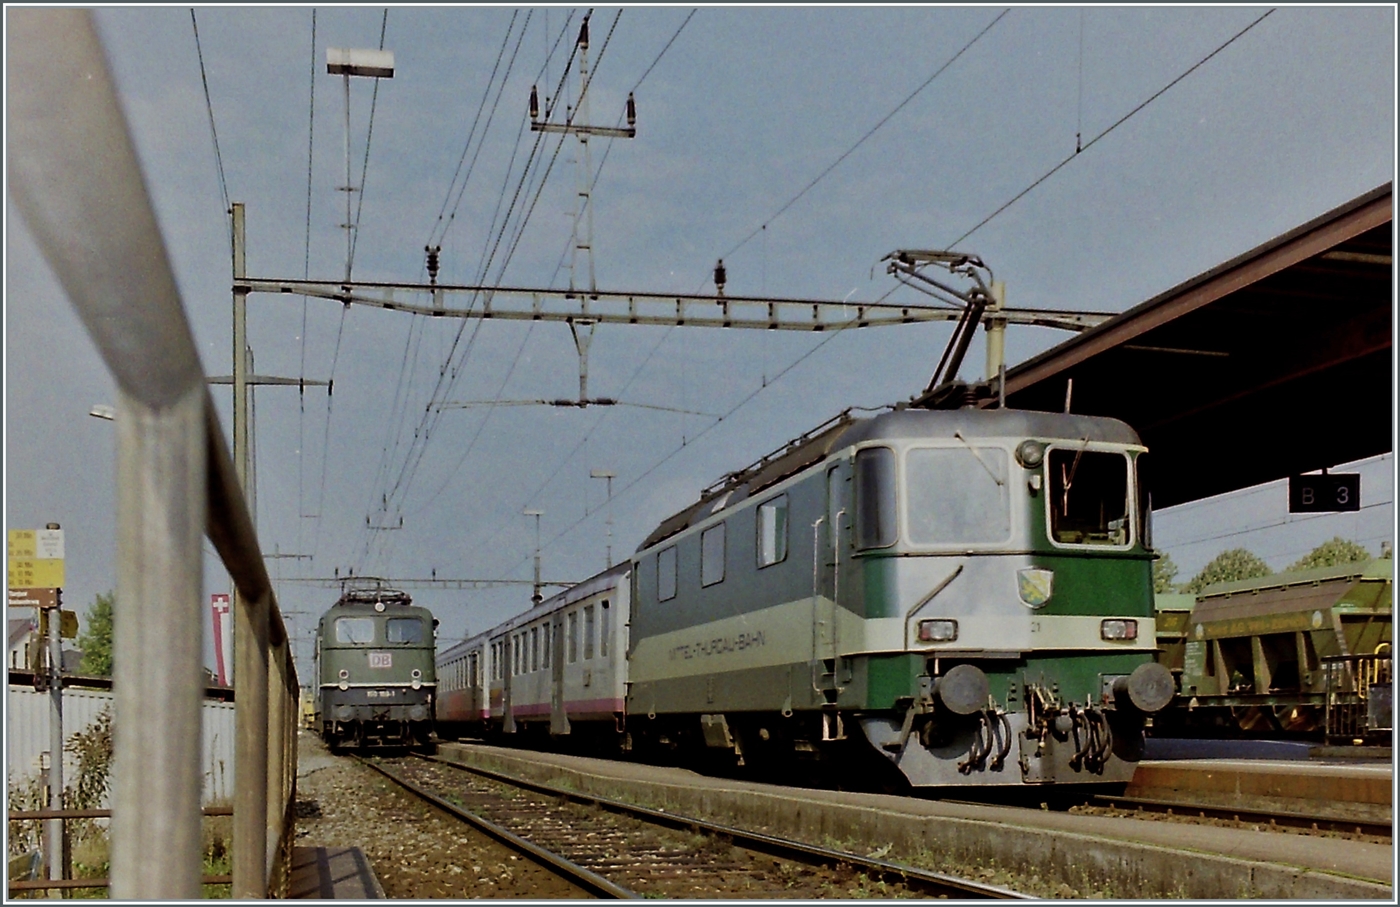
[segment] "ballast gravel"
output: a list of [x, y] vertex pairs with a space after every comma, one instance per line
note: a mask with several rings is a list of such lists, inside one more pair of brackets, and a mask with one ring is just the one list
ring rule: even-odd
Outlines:
[[347, 757], [334, 757], [311, 731], [299, 731], [295, 846], [359, 847], [365, 855], [388, 898], [495, 898], [528, 900], [589, 897], [586, 893], [458, 820], [418, 800], [381, 775]]

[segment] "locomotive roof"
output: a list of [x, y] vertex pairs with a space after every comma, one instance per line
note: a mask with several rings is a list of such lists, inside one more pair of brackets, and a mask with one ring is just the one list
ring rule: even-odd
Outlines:
[[865, 418], [854, 417], [849, 409], [742, 470], [730, 473], [702, 491], [700, 500], [663, 521], [638, 547], [638, 552], [647, 549], [720, 509], [765, 489], [825, 458], [834, 450], [875, 439], [951, 438], [959, 434], [968, 438], [1010, 437], [1047, 439], [1066, 438], [1129, 444], [1141, 443], [1135, 431], [1122, 421], [1106, 417], [1021, 410], [964, 408], [936, 410], [900, 407]]
[[405, 591], [382, 587], [369, 587], [367, 588], [352, 588], [344, 590], [335, 604], [337, 606], [364, 605], [371, 605], [382, 602], [386, 605], [394, 605], [407, 606], [412, 604], [412, 597]]

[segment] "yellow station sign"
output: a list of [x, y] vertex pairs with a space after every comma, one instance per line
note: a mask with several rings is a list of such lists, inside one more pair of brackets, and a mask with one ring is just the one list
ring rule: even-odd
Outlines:
[[9, 530], [7, 542], [8, 563], [7, 568], [8, 589], [30, 589], [61, 588], [65, 582], [63, 538], [62, 530]]

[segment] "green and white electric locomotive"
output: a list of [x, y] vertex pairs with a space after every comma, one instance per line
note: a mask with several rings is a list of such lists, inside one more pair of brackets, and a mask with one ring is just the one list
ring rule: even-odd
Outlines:
[[410, 596], [401, 591], [379, 587], [350, 589], [321, 617], [317, 630], [315, 654], [317, 683], [316, 724], [323, 739], [332, 749], [382, 747], [430, 746], [437, 679], [434, 660], [436, 621], [428, 609], [412, 605]]
[[861, 420], [846, 414], [706, 490], [697, 503], [662, 523], [634, 554], [627, 730], [637, 745], [729, 751], [747, 764], [785, 765], [842, 751], [842, 740], [863, 738], [915, 787], [1119, 784], [1132, 777], [1147, 717], [1165, 707], [1173, 695], [1172, 677], [1153, 660], [1156, 644], [1145, 495], [1138, 483], [1138, 459], [1145, 449], [1132, 429], [1114, 418], [968, 407], [948, 410], [902, 408]]

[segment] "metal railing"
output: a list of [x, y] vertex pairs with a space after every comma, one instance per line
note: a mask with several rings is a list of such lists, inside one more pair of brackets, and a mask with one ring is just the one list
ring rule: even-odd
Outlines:
[[1320, 659], [1325, 681], [1324, 718], [1325, 735], [1329, 739], [1361, 739], [1382, 734], [1389, 736], [1393, 725], [1391, 703], [1392, 679], [1392, 658], [1387, 644], [1384, 651], [1373, 654], [1360, 654], [1324, 657]]
[[203, 690], [202, 535], [207, 534], [233, 578], [239, 602], [236, 624], [236, 728], [232, 892], [235, 899], [284, 893], [290, 864], [295, 776], [295, 722], [298, 686], [286, 632], [215, 410], [103, 51], [89, 11], [52, 8], [6, 9], [10, 188], [15, 204], [118, 384], [117, 453], [117, 618], [114, 622], [114, 760], [110, 831], [111, 897], [119, 899], [193, 899], [201, 891], [200, 712]]

